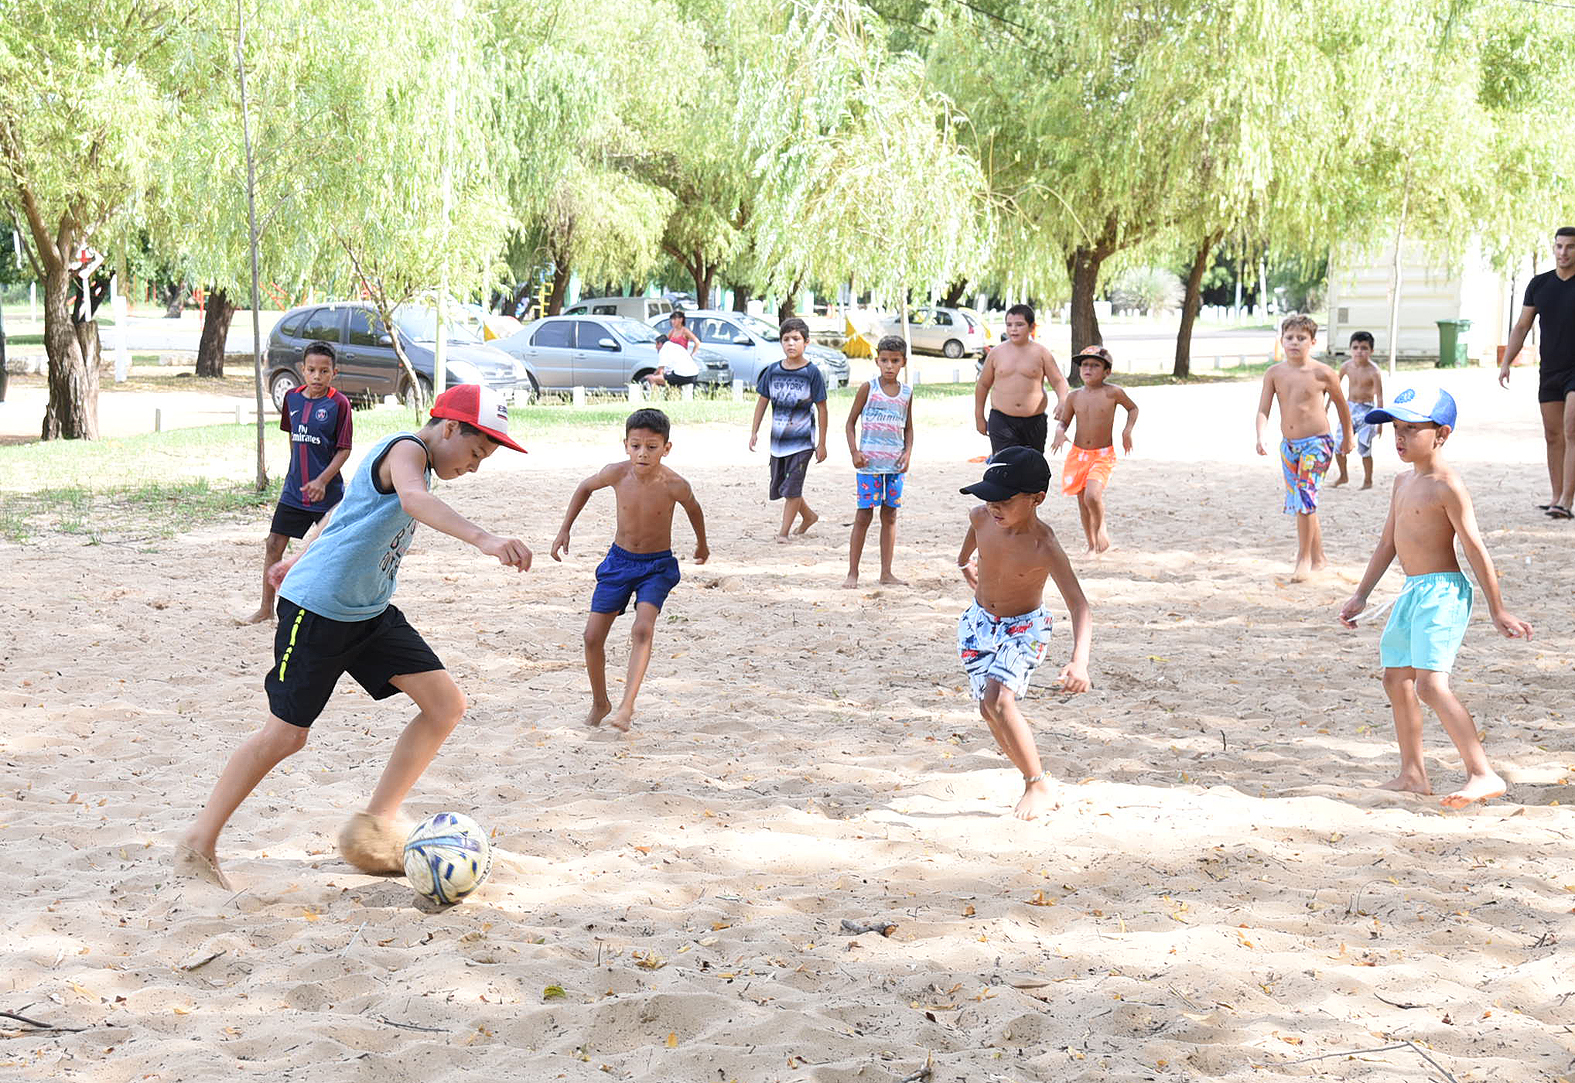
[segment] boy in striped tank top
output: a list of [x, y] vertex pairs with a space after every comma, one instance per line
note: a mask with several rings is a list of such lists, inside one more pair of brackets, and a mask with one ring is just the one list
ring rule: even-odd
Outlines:
[[914, 436], [911, 408], [911, 387], [900, 383], [897, 376], [906, 362], [906, 344], [900, 336], [886, 336], [878, 342], [876, 359], [879, 376], [858, 389], [844, 427], [857, 475], [857, 511], [850, 538], [849, 573], [842, 587], [856, 589], [862, 552], [876, 506], [881, 510], [881, 585], [905, 585], [892, 572], [897, 508], [901, 505], [904, 476], [911, 457]]

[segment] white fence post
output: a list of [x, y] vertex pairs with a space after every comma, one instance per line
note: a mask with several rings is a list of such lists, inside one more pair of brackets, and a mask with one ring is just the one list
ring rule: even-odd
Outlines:
[[733, 400], [736, 404], [744, 402], [743, 395], [743, 381], [740, 379], [734, 379], [732, 383]]
[[692, 384], [684, 384], [681, 388], [681, 398], [686, 401], [692, 401], [694, 388]]
[[158, 408], [155, 409], [154, 429], [155, 433], [162, 432], [162, 410]]
[[582, 386], [576, 386], [572, 388], [572, 402], [575, 407], [584, 407], [586, 404], [586, 388]]
[[630, 383], [628, 386], [628, 401], [632, 403], [643, 402], [644, 396], [638, 383]]

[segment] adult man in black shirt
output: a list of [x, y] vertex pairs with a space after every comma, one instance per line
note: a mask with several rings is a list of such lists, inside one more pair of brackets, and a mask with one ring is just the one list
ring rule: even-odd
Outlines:
[[1543, 422], [1552, 502], [1539, 506], [1552, 518], [1570, 521], [1575, 493], [1575, 226], [1559, 227], [1553, 239], [1555, 269], [1532, 277], [1525, 294], [1522, 311], [1510, 335], [1499, 374], [1500, 385], [1508, 387], [1512, 363], [1520, 351], [1535, 317], [1541, 316], [1541, 368], [1538, 398]]

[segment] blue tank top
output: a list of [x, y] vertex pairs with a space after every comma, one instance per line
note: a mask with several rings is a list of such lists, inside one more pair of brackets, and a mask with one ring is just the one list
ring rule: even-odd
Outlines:
[[[352, 622], [373, 619], [386, 609], [395, 590], [397, 569], [413, 538], [417, 522], [403, 510], [397, 491], [382, 492], [376, 483], [377, 473], [390, 448], [399, 441], [412, 440], [426, 450], [426, 444], [412, 433], [396, 433], [376, 443], [350, 479], [344, 498], [321, 533], [289, 571], [279, 589], [279, 595], [306, 610], [336, 621]], [[423, 480], [430, 486], [430, 456]]]

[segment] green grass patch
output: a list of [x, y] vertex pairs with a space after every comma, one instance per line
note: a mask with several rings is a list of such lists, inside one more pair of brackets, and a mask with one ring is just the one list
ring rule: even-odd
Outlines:
[[43, 488], [31, 492], [0, 492], [0, 537], [22, 545], [50, 536], [78, 536], [88, 544], [127, 544], [169, 538], [180, 532], [220, 520], [257, 516], [259, 510], [272, 506], [279, 496], [279, 483], [274, 481], [264, 493], [249, 484], [215, 483], [200, 479], [118, 486]]
[[7, 346], [40, 346], [44, 344], [44, 336], [41, 332], [36, 334], [9, 334], [5, 336]]

